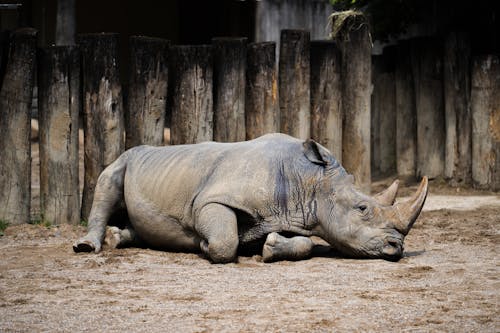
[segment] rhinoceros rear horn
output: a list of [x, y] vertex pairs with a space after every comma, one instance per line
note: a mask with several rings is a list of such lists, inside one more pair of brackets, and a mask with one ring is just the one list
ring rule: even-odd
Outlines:
[[427, 196], [428, 190], [428, 179], [424, 176], [415, 194], [411, 198], [406, 201], [393, 205], [397, 218], [395, 222], [396, 227], [402, 234], [407, 235], [420, 213], [425, 202]]
[[394, 204], [398, 189], [399, 184], [399, 180], [395, 180], [388, 188], [383, 191], [379, 193], [374, 195], [373, 198], [380, 204], [384, 206], [390, 206]]

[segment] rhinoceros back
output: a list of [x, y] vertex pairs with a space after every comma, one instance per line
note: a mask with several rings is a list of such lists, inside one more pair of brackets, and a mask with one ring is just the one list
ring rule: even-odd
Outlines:
[[234, 143], [221, 143], [209, 142], [200, 144], [159, 147], [142, 146], [131, 149], [125, 177], [125, 200], [127, 204], [130, 200], [139, 201], [169, 218], [176, 220], [184, 227], [192, 227], [194, 215], [199, 208], [208, 202], [216, 202], [245, 211], [253, 216], [255, 211], [273, 203], [276, 184], [276, 165], [287, 159], [297, 158], [301, 148], [301, 141], [282, 134], [271, 134], [250, 141]]

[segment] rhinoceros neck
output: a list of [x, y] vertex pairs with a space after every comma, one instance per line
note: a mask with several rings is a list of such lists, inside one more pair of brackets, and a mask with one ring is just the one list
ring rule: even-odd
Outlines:
[[316, 192], [316, 187], [317, 180], [314, 174], [309, 170], [305, 171], [301, 166], [301, 159], [296, 159], [291, 161], [284, 158], [276, 160], [276, 171], [274, 185], [274, 193], [272, 211], [274, 214], [275, 223], [279, 224], [279, 228], [284, 231], [289, 231], [304, 235], [310, 235], [313, 228], [317, 225], [318, 221], [316, 214], [317, 209]]

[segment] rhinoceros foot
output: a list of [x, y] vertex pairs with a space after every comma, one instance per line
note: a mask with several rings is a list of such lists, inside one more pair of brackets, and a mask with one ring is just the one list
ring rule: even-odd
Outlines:
[[112, 226], [106, 228], [106, 233], [104, 243], [108, 245], [111, 248], [116, 248], [120, 247], [121, 241], [122, 243], [121, 231], [118, 227]]
[[263, 249], [262, 256], [264, 262], [271, 262], [279, 260], [299, 260], [304, 259], [310, 256], [314, 244], [308, 237], [298, 236], [289, 238], [282, 236], [275, 232], [268, 234]]

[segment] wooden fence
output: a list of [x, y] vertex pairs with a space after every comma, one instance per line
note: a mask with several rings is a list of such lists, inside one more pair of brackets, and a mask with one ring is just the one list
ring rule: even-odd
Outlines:
[[[98, 175], [126, 149], [141, 144], [163, 145], [163, 129], [167, 109], [171, 114], [171, 144], [193, 143], [207, 140], [234, 141], [254, 138], [268, 132], [281, 131], [303, 139], [311, 137], [328, 147], [358, 180], [358, 185], [368, 190], [371, 179], [370, 158], [373, 169], [396, 173], [405, 177], [423, 176], [444, 177], [460, 182], [465, 179], [480, 187], [500, 190], [500, 139], [499, 90], [500, 64], [497, 56], [474, 57], [471, 68], [457, 54], [448, 56], [445, 64], [434, 40], [416, 40], [386, 51], [382, 58], [373, 61], [373, 95], [370, 86], [371, 69], [369, 29], [342, 32], [335, 41], [311, 41], [307, 31], [282, 30], [279, 63], [275, 59], [276, 46], [273, 42], [251, 43], [242, 38], [216, 38], [211, 45], [171, 46], [167, 40], [145, 37], [131, 37], [128, 101], [123, 103], [123, 90], [118, 76], [117, 35], [108, 33], [79, 35], [78, 46], [44, 48], [38, 51], [38, 73], [40, 137], [41, 218], [54, 223], [77, 223], [88, 216]], [[30, 103], [34, 82], [36, 50], [36, 31], [22, 28], [11, 35], [7, 61], [0, 64], [5, 70], [0, 97], [0, 219], [13, 224], [30, 222]], [[84, 127], [84, 156], [85, 170], [82, 199], [80, 204], [78, 177], [78, 127]], [[83, 124], [78, 124], [78, 114], [83, 112]], [[451, 38], [447, 43], [454, 45], [462, 42]], [[398, 61], [387, 61], [386, 56]]]
[[373, 58], [372, 129], [372, 170], [384, 174], [397, 174], [402, 178], [428, 175], [431, 179], [440, 177], [455, 185], [463, 185], [498, 191], [500, 187], [500, 63], [497, 55], [473, 55], [470, 48], [471, 42], [465, 33], [451, 33], [443, 39], [438, 37], [421, 37], [401, 42], [396, 45], [384, 48], [383, 54]]

